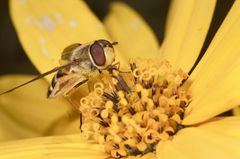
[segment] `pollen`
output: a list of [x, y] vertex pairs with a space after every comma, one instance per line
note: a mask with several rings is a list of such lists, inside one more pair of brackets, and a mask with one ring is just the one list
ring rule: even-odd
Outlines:
[[80, 100], [80, 105], [79, 110], [83, 113], [82, 132], [87, 140], [92, 140], [104, 146], [106, 153], [115, 158], [118, 158], [135, 155], [143, 155], [155, 152], [157, 144], [162, 141], [171, 140], [172, 138], [183, 126], [181, 125], [185, 109], [189, 105], [191, 98], [187, 90], [182, 87], [183, 83], [189, 76], [180, 69], [173, 69], [168, 61], [156, 62], [152, 60], [133, 59], [129, 63], [130, 68], [128, 72], [122, 72], [117, 69], [113, 69], [107, 73], [103, 73], [99, 78], [101, 79], [93, 85], [93, 89], [88, 95]]

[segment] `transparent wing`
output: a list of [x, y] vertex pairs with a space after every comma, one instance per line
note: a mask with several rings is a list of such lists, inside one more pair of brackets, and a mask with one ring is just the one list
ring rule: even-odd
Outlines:
[[78, 47], [82, 45], [79, 43], [75, 43], [70, 45], [64, 49], [61, 56], [61, 60], [68, 61], [70, 56], [71, 56], [73, 51]]

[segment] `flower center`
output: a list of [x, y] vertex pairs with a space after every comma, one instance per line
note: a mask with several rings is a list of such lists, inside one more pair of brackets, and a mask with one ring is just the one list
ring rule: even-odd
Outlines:
[[79, 108], [83, 115], [83, 121], [82, 130], [86, 139], [92, 139], [105, 146], [105, 152], [116, 158], [131, 155], [145, 154], [149, 152], [154, 152], [158, 143], [162, 141], [171, 139], [174, 134], [183, 127], [181, 124], [183, 118], [184, 112], [190, 101], [190, 96], [186, 90], [180, 86], [189, 76], [180, 69], [174, 70], [167, 61], [155, 62], [151, 60], [145, 60], [135, 59], [130, 61], [130, 71], [123, 73], [113, 69], [110, 73], [100, 75], [99, 81], [94, 84], [93, 91], [89, 93], [89, 95], [81, 99]]

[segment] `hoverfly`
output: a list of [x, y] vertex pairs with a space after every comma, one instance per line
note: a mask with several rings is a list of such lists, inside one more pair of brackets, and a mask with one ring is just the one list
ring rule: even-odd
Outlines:
[[49, 98], [53, 98], [62, 95], [66, 96], [74, 87], [77, 87], [86, 82], [87, 82], [90, 77], [92, 72], [107, 69], [113, 65], [111, 64], [115, 61], [115, 57], [113, 45], [117, 45], [117, 42], [110, 42], [104, 39], [100, 39], [89, 43], [83, 44], [76, 43], [69, 46], [64, 49], [62, 53], [61, 60], [62, 65], [42, 74], [31, 80], [18, 86], [11, 89], [0, 94], [0, 95], [14, 91], [14, 90], [34, 81], [42, 78], [55, 72], [57, 73], [54, 76], [48, 89], [47, 96]]

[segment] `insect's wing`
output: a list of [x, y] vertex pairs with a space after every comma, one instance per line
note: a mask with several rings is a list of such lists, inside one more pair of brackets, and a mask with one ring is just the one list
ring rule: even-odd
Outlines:
[[47, 97], [50, 98], [54, 98], [58, 96], [62, 95], [66, 96], [73, 88], [78, 86], [84, 83], [89, 79], [84, 76], [79, 74], [74, 73], [66, 74], [60, 77], [57, 76], [59, 76], [58, 74], [60, 73], [58, 73], [53, 77], [52, 82], [48, 89]]
[[70, 45], [64, 49], [61, 56], [61, 60], [64, 60], [69, 61], [70, 57], [71, 57], [74, 50], [80, 46], [82, 45], [78, 43], [75, 43]]

